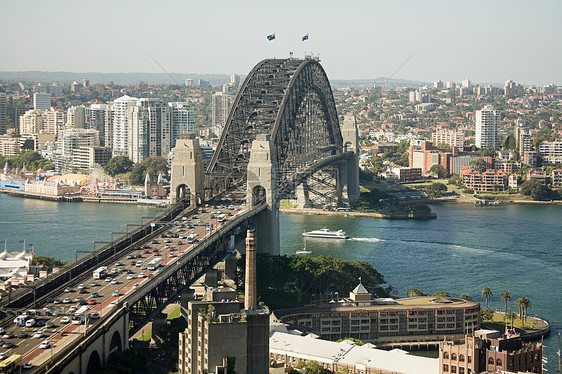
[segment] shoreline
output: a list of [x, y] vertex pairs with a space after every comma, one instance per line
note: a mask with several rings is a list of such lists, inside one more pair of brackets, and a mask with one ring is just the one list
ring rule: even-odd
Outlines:
[[136, 199], [132, 200], [99, 198], [79, 195], [73, 196], [64, 196], [66, 195], [56, 196], [33, 193], [12, 189], [0, 188], [0, 193], [6, 194], [10, 196], [56, 202], [74, 202], [72, 203], [81, 202], [88, 203], [111, 204], [118, 204], [158, 206], [169, 206], [169, 200]]
[[446, 197], [448, 198], [439, 198], [429, 199], [422, 201], [428, 204], [435, 204], [448, 203], [452, 204], [473, 205], [478, 205], [480, 201], [482, 206], [487, 206], [510, 205], [562, 205], [562, 200], [539, 201], [527, 200], [492, 200], [469, 198], [468, 197], [454, 198]]
[[389, 215], [373, 212], [369, 212], [347, 211], [344, 212], [340, 211], [328, 211], [316, 209], [283, 208], [279, 208], [280, 213], [297, 214], [324, 215], [330, 215], [348, 217], [348, 216], [357, 217], [361, 217], [383, 219], [400, 219], [398, 220], [407, 219], [417, 220], [424, 219], [436, 219], [437, 215], [433, 212], [422, 216], [410, 217], [406, 214]]

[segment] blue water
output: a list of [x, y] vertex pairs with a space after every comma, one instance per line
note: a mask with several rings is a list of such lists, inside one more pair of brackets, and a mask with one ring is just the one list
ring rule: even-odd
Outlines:
[[483, 287], [488, 286], [492, 288], [493, 296], [489, 301], [490, 308], [504, 310], [504, 303], [499, 299], [503, 290], [509, 290], [513, 296], [508, 306], [512, 311], [519, 311], [512, 304], [519, 296], [527, 296], [533, 302], [528, 314], [537, 315], [550, 321], [553, 328], [552, 336], [545, 340], [546, 354], [550, 360], [548, 368], [554, 371], [556, 367], [557, 332], [562, 328], [562, 254], [560, 250], [562, 242], [562, 206], [516, 206], [478, 207], [459, 205], [437, 205], [432, 207], [439, 217], [435, 220], [417, 221], [386, 220], [363, 218], [344, 218], [328, 216], [294, 215], [281, 215], [282, 253], [289, 254], [303, 247], [302, 232], [325, 227], [332, 229], [343, 229], [354, 240], [336, 241], [307, 239], [306, 247], [316, 255], [326, 254], [344, 259], [367, 261], [383, 274], [387, 282], [400, 297], [412, 286], [430, 294], [443, 289], [453, 295], [469, 294], [484, 304], [480, 295]]
[[[138, 205], [86, 203], [61, 203], [23, 198], [0, 194], [0, 241], [7, 240], [7, 251], [17, 251], [23, 249], [23, 239], [28, 249], [32, 248], [29, 244], [33, 244], [33, 248], [37, 255], [54, 257], [64, 261], [70, 261], [85, 254], [75, 251], [92, 251], [95, 241], [111, 241], [111, 232], [123, 232], [134, 229], [134, 224], [140, 224], [142, 217], [148, 217], [160, 211], [158, 208]], [[0, 243], [0, 250], [4, 250], [4, 243]], [[97, 249], [104, 244], [96, 244]], [[120, 235], [116, 234], [112, 238], [116, 238]], [[144, 218], [145, 222], [151, 218]]]
[[[528, 313], [545, 318], [551, 322], [554, 331], [545, 342], [550, 372], [556, 371], [557, 332], [562, 329], [562, 206], [516, 206], [478, 207], [459, 205], [437, 205], [432, 207], [439, 217], [434, 220], [410, 221], [281, 214], [281, 252], [289, 254], [303, 247], [302, 232], [320, 228], [342, 229], [355, 239], [344, 241], [307, 240], [306, 246], [315, 255], [328, 254], [342, 259], [367, 261], [383, 274], [398, 296], [404, 296], [408, 288], [413, 287], [432, 293], [443, 289], [453, 295], [468, 293], [483, 303], [480, 294], [483, 287], [490, 286], [494, 294], [489, 303], [492, 308], [504, 310], [500, 297], [503, 290], [508, 290], [512, 293], [511, 310], [517, 311], [512, 302], [521, 296], [528, 296], [533, 304]], [[63, 260], [73, 260], [77, 250], [92, 250], [94, 240], [104, 241], [111, 238], [110, 232], [125, 231], [127, 223], [138, 224], [142, 218], [159, 212], [158, 208], [130, 205], [105, 205], [85, 203], [58, 203], [18, 198], [0, 194], [0, 240], [8, 240], [8, 249], [13, 250], [21, 249], [20, 239], [32, 243], [38, 255], [56, 257]]]

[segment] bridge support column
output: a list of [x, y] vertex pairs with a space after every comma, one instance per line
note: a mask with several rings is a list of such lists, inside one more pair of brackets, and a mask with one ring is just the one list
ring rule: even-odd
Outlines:
[[171, 202], [176, 203], [184, 200], [189, 199], [190, 206], [200, 205], [204, 200], [204, 185], [205, 181], [204, 176], [202, 154], [199, 139], [195, 138], [195, 134], [182, 134], [176, 143], [174, 154], [174, 159], [171, 166], [171, 184], [170, 188]]
[[267, 204], [267, 208], [259, 214], [256, 218], [257, 243], [258, 251], [267, 253], [276, 254], [280, 254], [279, 229], [279, 203], [277, 173], [277, 164], [276, 155], [269, 134], [259, 134], [252, 143], [250, 154], [250, 159], [247, 168], [247, 203], [250, 208], [263, 203]]
[[359, 202], [360, 189], [359, 186], [359, 144], [356, 120], [355, 115], [345, 115], [342, 128], [342, 133], [344, 150], [354, 152], [354, 156], [347, 159], [346, 175], [347, 193], [350, 206], [356, 206]]
[[306, 179], [303, 183], [296, 188], [296, 196], [297, 198], [298, 208], [307, 208], [311, 207], [310, 194], [309, 195], [310, 189], [310, 188], [307, 182], [307, 180]]

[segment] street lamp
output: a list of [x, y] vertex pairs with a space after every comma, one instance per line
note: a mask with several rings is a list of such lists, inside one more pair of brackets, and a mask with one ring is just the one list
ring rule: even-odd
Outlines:
[[116, 234], [120, 234], [122, 235], [127, 233], [121, 232], [111, 232], [111, 240], [113, 244], [113, 250], [114, 248], [113, 254], [117, 253], [116, 252], [116, 244], [113, 238], [113, 235]]
[[96, 263], [99, 264], [99, 252], [100, 251], [96, 250], [96, 243], [112, 243], [108, 241], [94, 241], [93, 244], [93, 250], [96, 255]]

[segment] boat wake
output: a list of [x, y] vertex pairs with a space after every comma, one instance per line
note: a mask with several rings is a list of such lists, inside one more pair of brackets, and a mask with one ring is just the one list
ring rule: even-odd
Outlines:
[[385, 241], [384, 239], [374, 238], [365, 238], [353, 237], [349, 239], [354, 241], [369, 242], [380, 242]]

